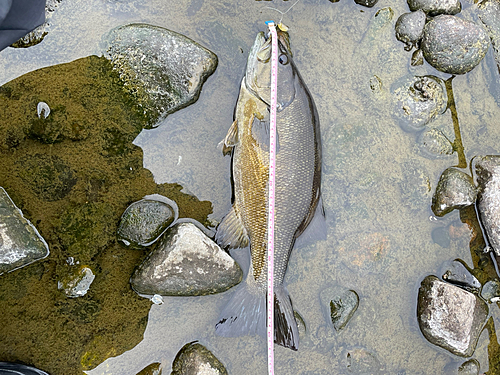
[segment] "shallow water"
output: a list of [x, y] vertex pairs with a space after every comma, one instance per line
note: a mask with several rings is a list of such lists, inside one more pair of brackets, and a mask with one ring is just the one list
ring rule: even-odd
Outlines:
[[[436, 274], [444, 261], [461, 258], [472, 268], [473, 260], [469, 244], [471, 233], [460, 220], [458, 211], [437, 220], [430, 210], [431, 198], [440, 175], [447, 167], [458, 164], [457, 154], [441, 159], [427, 159], [418, 148], [416, 134], [403, 132], [392, 115], [390, 86], [403, 76], [431, 74], [446, 79], [450, 78], [426, 64], [420, 67], [410, 67], [410, 55], [394, 37], [394, 23], [400, 14], [408, 11], [406, 4], [382, 0], [372, 9], [359, 6], [348, 0], [333, 4], [326, 0], [301, 0], [282, 20], [289, 28], [295, 62], [316, 103], [320, 117], [324, 159], [322, 190], [328, 225], [328, 239], [293, 251], [285, 281], [295, 307], [308, 327], [297, 352], [276, 346], [276, 374], [347, 374], [347, 353], [359, 347], [375, 355], [386, 374], [441, 374], [447, 364], [464, 360], [428, 343], [421, 334], [416, 319], [416, 297], [420, 282], [427, 274]], [[113, 27], [130, 22], [143, 22], [161, 26], [188, 36], [217, 54], [220, 66], [205, 84], [197, 103], [170, 115], [158, 128], [142, 131], [133, 142], [143, 150], [143, 166], [152, 172], [156, 183], [180, 183], [185, 191], [212, 203], [213, 211], [209, 218], [214, 226], [230, 208], [229, 158], [224, 158], [217, 146], [229, 128], [248, 52], [257, 32], [265, 29], [264, 21], [279, 18], [267, 5], [285, 11], [293, 2], [273, 1], [159, 1], [63, 0], [52, 18], [53, 27], [42, 43], [24, 50], [8, 49], [0, 52], [0, 85], [35, 69], [67, 62], [98, 53], [101, 37]], [[142, 342], [115, 358], [112, 349], [102, 355], [108, 358], [87, 374], [135, 374], [152, 362], [161, 362], [167, 374], [178, 350], [186, 343], [198, 340], [225, 364], [230, 374], [264, 374], [266, 370], [266, 342], [260, 337], [221, 338], [214, 335], [214, 323], [233, 290], [219, 295], [183, 298], [164, 297], [164, 305], [151, 305]], [[488, 90], [493, 80], [489, 78], [494, 61], [490, 50], [484, 61], [470, 73], [453, 79], [453, 89], [466, 159], [479, 154], [499, 153], [500, 129], [497, 125], [500, 109]], [[320, 290], [336, 285], [355, 290], [361, 298], [359, 308], [345, 329], [337, 334], [327, 323], [322, 313], [319, 297]], [[479, 361], [483, 372], [488, 370], [488, 334], [484, 330], [473, 357]], [[432, 122], [450, 139], [454, 139], [454, 124], [449, 110]], [[370, 80], [375, 74], [383, 84], [376, 93], [370, 89]], [[498, 325], [500, 317], [497, 306], [490, 305], [490, 312]], [[473, 18], [471, 5], [464, 4], [463, 16]], [[387, 10], [377, 11], [390, 6], [394, 14]]]

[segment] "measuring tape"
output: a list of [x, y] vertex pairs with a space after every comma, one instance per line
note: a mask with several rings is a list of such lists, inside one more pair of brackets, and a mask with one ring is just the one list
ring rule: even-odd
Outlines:
[[269, 176], [268, 191], [269, 195], [268, 216], [268, 257], [267, 262], [268, 266], [267, 293], [267, 337], [268, 359], [268, 375], [274, 375], [274, 287], [273, 283], [274, 279], [274, 225], [275, 203], [275, 176], [276, 154], [276, 126], [277, 94], [278, 44], [277, 32], [274, 21], [267, 21], [266, 23], [270, 30], [272, 46], [271, 53], [271, 80], [270, 113], [270, 134], [269, 157]]

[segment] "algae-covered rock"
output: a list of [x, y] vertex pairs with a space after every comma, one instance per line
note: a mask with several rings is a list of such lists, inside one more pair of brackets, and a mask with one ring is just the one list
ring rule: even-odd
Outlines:
[[398, 122], [402, 129], [409, 132], [421, 130], [430, 122], [445, 111], [447, 107], [447, 95], [443, 84], [438, 78], [430, 76], [405, 77], [395, 83], [392, 89], [395, 101], [395, 109], [394, 114], [399, 121]]
[[184, 345], [176, 356], [173, 362], [171, 375], [227, 375], [227, 371], [222, 363], [205, 347], [195, 341]]
[[325, 317], [327, 321], [331, 321], [335, 330], [339, 331], [345, 327], [356, 311], [359, 305], [359, 298], [356, 292], [352, 290], [348, 290], [340, 287], [334, 287], [323, 290], [320, 294], [320, 298], [323, 308]]
[[451, 15], [441, 15], [434, 18], [425, 25], [424, 32], [421, 43], [421, 47], [425, 58], [428, 63], [436, 69], [442, 72], [452, 74], [464, 74], [470, 71], [479, 64], [486, 54], [489, 46], [489, 38], [485, 31], [480, 27], [474, 23]]
[[420, 151], [422, 155], [430, 159], [435, 159], [448, 157], [454, 154], [454, 150], [453, 145], [451, 141], [445, 136], [441, 130], [435, 128], [431, 128], [425, 130], [421, 132], [417, 139], [417, 144]]
[[147, 196], [141, 200], [133, 203], [126, 209], [121, 218], [117, 234], [118, 240], [127, 246], [133, 248], [141, 248], [150, 245], [155, 242], [158, 238], [178, 217], [178, 211], [177, 204], [173, 201], [160, 195], [156, 194]]
[[462, 171], [452, 167], [450, 167], [443, 172], [439, 180], [434, 194], [432, 200], [432, 210], [436, 216], [443, 216], [455, 209], [465, 207], [475, 203], [477, 195], [477, 190], [473, 182], [472, 177]]
[[170, 114], [195, 102], [200, 94], [201, 88], [206, 79], [215, 71], [218, 61], [215, 54], [185, 36], [164, 28], [146, 24], [130, 24], [115, 28], [105, 37], [101, 47], [104, 56], [110, 60], [122, 79], [126, 90], [133, 95], [149, 119], [149, 125], [153, 126]]
[[460, 0], [407, 0], [410, 10], [415, 11], [421, 10], [430, 15], [431, 16], [436, 16], [440, 14], [449, 14], [453, 15], [459, 13], [461, 10], [461, 5]]
[[160, 375], [162, 374], [161, 363], [160, 363], [156, 362], [158, 363], [153, 363], [149, 365], [143, 369], [138, 373], [135, 375]]
[[189, 296], [213, 294], [227, 290], [241, 281], [243, 272], [236, 262], [214, 242], [192, 223], [178, 223], [170, 228], [164, 235], [161, 240], [145, 261], [136, 270], [131, 279], [132, 287], [139, 293], [149, 295], [153, 294], [179, 296]]
[[49, 249], [47, 244], [43, 238], [29, 220], [25, 218], [22, 212], [14, 203], [4, 189], [0, 186], [0, 275], [25, 266], [37, 260], [45, 258], [49, 255]]

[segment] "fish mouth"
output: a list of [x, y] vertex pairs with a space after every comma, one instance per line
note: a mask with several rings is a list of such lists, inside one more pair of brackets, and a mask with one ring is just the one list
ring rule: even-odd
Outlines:
[[[264, 68], [263, 64], [267, 64], [270, 60], [271, 54], [271, 38], [263, 32], [259, 32], [257, 35], [248, 57], [247, 66], [245, 77], [245, 83], [248, 90], [264, 102], [269, 105], [266, 101], [262, 99], [261, 95], [259, 94], [259, 90], [266, 89], [270, 89], [270, 70], [269, 73], [269, 79], [263, 79], [263, 73], [269, 71]], [[266, 82], [266, 85], [261, 83]]]

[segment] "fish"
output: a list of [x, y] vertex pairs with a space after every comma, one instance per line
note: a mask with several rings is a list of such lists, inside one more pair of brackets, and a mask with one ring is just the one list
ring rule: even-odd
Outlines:
[[[224, 154], [231, 156], [232, 207], [217, 227], [215, 241], [226, 250], [250, 247], [251, 258], [247, 277], [222, 312], [216, 327], [216, 333], [221, 336], [232, 337], [255, 334], [266, 336], [267, 244], [270, 108], [270, 95], [272, 36], [259, 31], [249, 53], [245, 74], [242, 80], [231, 127], [222, 143]], [[314, 101], [293, 60], [288, 32], [283, 27], [277, 29], [278, 47], [278, 63], [275, 186], [274, 289], [275, 343], [298, 351], [299, 335], [291, 299], [283, 283], [290, 255], [297, 240], [316, 217], [317, 227], [323, 228], [325, 220], [323, 205], [321, 199], [321, 165], [322, 153], [319, 118]]]

